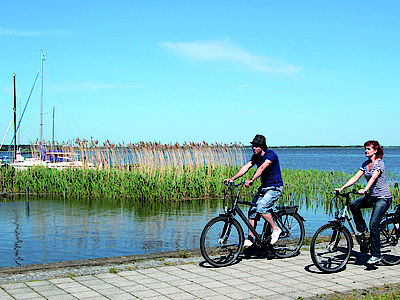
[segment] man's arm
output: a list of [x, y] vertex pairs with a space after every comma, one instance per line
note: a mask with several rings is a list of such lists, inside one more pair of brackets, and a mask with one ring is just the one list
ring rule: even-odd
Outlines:
[[260, 177], [262, 173], [262, 172], [273, 162], [267, 159], [259, 168], [258, 167], [255, 173], [249, 181], [248, 179], [245, 183], [245, 186], [248, 187], [259, 177]]
[[231, 182], [238, 178], [239, 178], [245, 174], [252, 166], [253, 168], [254, 163], [251, 161], [249, 161], [249, 162], [242, 166], [239, 170], [233, 177], [223, 180], [224, 183]]

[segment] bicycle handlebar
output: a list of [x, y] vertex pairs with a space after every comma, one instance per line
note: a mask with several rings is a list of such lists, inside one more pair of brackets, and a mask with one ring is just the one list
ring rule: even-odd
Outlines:
[[337, 190], [333, 192], [336, 196], [345, 197], [347, 197], [352, 194], [356, 194], [359, 195], [360, 193], [355, 189], [354, 189], [350, 191], [345, 193], [337, 191]]
[[244, 184], [246, 182], [243, 180], [238, 183], [237, 184], [232, 181], [230, 181], [223, 183], [227, 186], [231, 186], [229, 185], [237, 187]]

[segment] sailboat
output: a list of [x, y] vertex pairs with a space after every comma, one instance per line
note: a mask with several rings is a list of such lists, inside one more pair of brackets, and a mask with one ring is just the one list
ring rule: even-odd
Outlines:
[[17, 151], [16, 138], [16, 134], [18, 129], [16, 125], [16, 103], [15, 74], [14, 75], [14, 149], [14, 161], [8, 164], [16, 169], [23, 170], [35, 166], [45, 166], [51, 168], [60, 169], [81, 167], [94, 168], [94, 165], [88, 162], [84, 164], [79, 158], [77, 153], [71, 152], [65, 152], [62, 150], [47, 150], [43, 143], [42, 136], [43, 118], [42, 120], [43, 112], [42, 98], [43, 94], [43, 65], [44, 55], [41, 51], [41, 67], [40, 71], [41, 77], [41, 93], [40, 126], [40, 141], [39, 154], [35, 157], [24, 157], [21, 153], [19, 149]]

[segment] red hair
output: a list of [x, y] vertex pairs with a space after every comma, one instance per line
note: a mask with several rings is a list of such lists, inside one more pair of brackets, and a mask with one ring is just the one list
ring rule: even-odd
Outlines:
[[364, 148], [368, 146], [371, 146], [374, 150], [378, 151], [376, 153], [376, 157], [382, 159], [384, 154], [383, 148], [379, 143], [379, 142], [375, 140], [371, 140], [364, 143]]

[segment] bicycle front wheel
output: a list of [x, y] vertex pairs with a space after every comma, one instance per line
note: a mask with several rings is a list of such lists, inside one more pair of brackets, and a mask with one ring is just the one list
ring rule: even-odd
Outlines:
[[200, 249], [203, 257], [208, 263], [215, 267], [223, 267], [232, 264], [238, 257], [242, 248], [244, 240], [244, 235], [243, 230], [237, 220], [224, 216], [213, 218], [205, 227], [201, 235], [200, 242]]
[[381, 250], [382, 260], [385, 264], [390, 265], [394, 265], [400, 263], [400, 249], [399, 238], [400, 234], [399, 223], [396, 223], [394, 219], [390, 218], [382, 222], [380, 226], [380, 236]]
[[284, 212], [278, 215], [278, 219], [280, 219], [275, 221], [282, 230], [281, 234], [278, 241], [273, 246], [276, 256], [280, 258], [285, 258], [297, 255], [304, 241], [305, 233], [304, 225], [301, 217], [297, 213], [291, 214], [286, 214]]
[[310, 247], [311, 257], [314, 264], [319, 270], [329, 273], [341, 271], [345, 268], [351, 253], [352, 245], [352, 238], [350, 233], [346, 227], [340, 227], [336, 224], [326, 224], [317, 230], [312, 239]]

